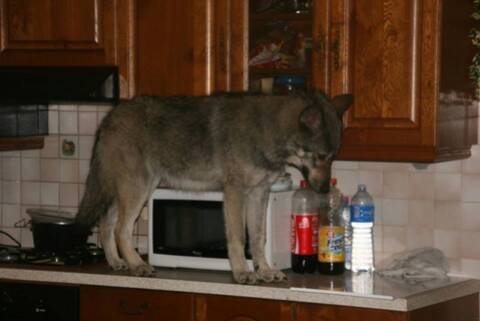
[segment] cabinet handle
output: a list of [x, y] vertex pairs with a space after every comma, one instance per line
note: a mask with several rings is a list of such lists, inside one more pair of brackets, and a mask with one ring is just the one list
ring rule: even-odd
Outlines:
[[337, 72], [339, 70], [340, 66], [340, 43], [338, 38], [337, 38], [333, 41], [332, 46], [333, 62], [334, 68]]
[[146, 302], [144, 302], [139, 305], [135, 307], [134, 306], [130, 306], [125, 300], [121, 300], [119, 304], [122, 311], [124, 313], [128, 315], [143, 315], [148, 308], [149, 310], [150, 304]]

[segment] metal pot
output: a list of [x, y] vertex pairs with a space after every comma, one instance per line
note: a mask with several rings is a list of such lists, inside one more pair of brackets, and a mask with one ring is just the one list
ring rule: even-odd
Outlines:
[[88, 236], [91, 234], [89, 230], [76, 224], [74, 216], [75, 215], [68, 212], [64, 212], [52, 210], [38, 209], [27, 209], [27, 213], [31, 218], [30, 224], [33, 236], [34, 248], [39, 251], [58, 252], [63, 252], [86, 246]]

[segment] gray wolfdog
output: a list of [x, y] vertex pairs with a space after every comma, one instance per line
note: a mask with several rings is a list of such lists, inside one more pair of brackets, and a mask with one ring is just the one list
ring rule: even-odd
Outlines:
[[[174, 97], [170, 98], [140, 97], [116, 106], [105, 118], [98, 129], [84, 196], [80, 205], [77, 222], [89, 228], [99, 221], [100, 238], [109, 265], [114, 269], [129, 269], [133, 275], [150, 276], [155, 270], [144, 262], [132, 246], [132, 235], [134, 224], [150, 195], [157, 186], [167, 186], [172, 188], [192, 191], [219, 190], [224, 192], [224, 208], [228, 254], [234, 279], [240, 283], [273, 282], [285, 279], [285, 274], [269, 266], [264, 256], [266, 207], [270, 185], [285, 171], [285, 164], [299, 169], [312, 188], [319, 191], [328, 187], [331, 163], [340, 146], [342, 129], [341, 115], [352, 103], [352, 95], [340, 95], [330, 100], [323, 92], [288, 96], [241, 94], [230, 94], [201, 97]], [[247, 227], [255, 271], [249, 270], [244, 253], [245, 229]]]

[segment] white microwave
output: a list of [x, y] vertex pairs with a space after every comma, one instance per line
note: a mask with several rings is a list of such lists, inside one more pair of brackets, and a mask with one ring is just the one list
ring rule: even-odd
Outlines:
[[[228, 258], [225, 233], [223, 211], [223, 192], [189, 192], [159, 188], [153, 192], [148, 205], [148, 225], [149, 230], [148, 239], [148, 262], [154, 266], [220, 270], [231, 270]], [[286, 269], [291, 267], [290, 224], [292, 191], [270, 192], [266, 223], [266, 243], [265, 250], [267, 262], [274, 268], [279, 269]], [[245, 252], [251, 269], [253, 265], [250, 256], [247, 242]]]

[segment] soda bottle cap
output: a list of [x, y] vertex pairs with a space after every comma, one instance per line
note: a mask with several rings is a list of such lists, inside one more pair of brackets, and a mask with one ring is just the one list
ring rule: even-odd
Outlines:
[[305, 180], [301, 180], [300, 183], [300, 188], [307, 188], [308, 186], [308, 182]]

